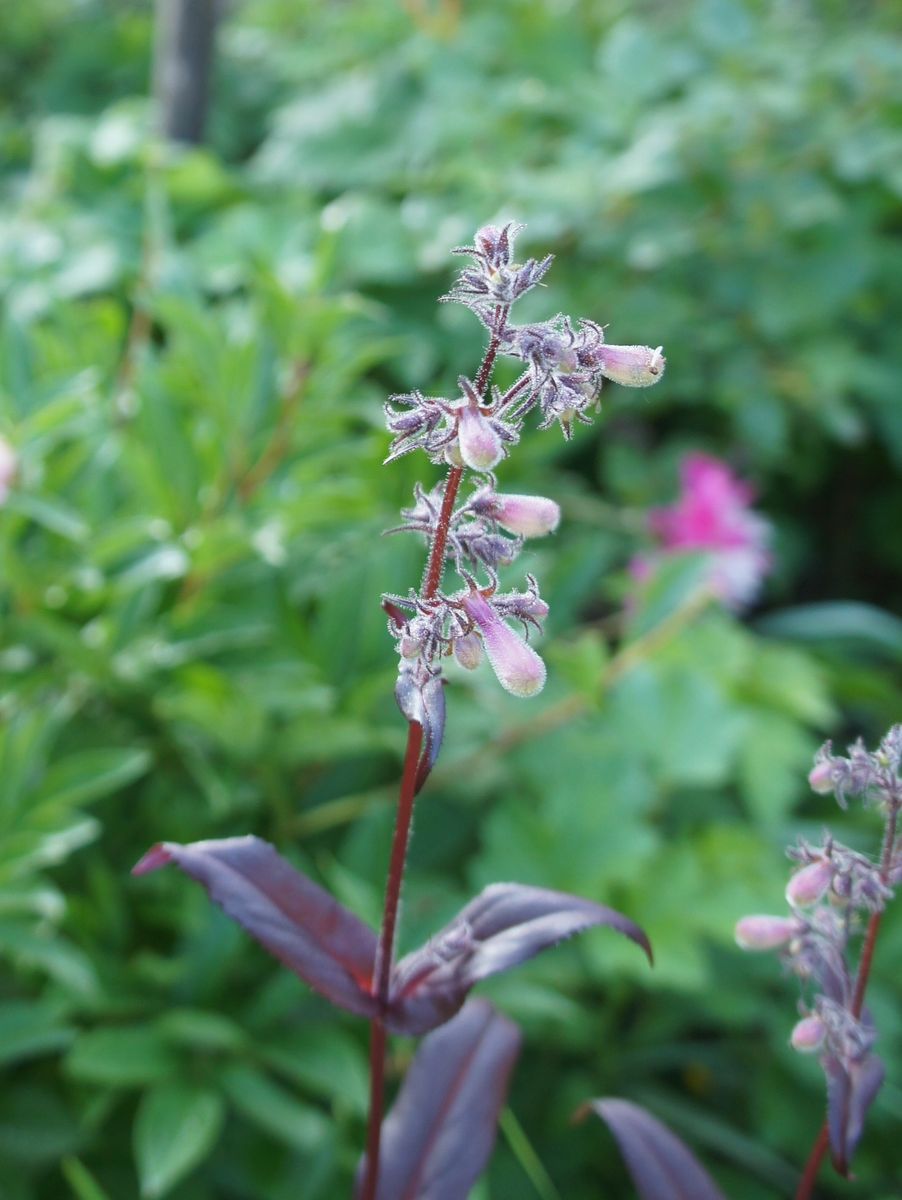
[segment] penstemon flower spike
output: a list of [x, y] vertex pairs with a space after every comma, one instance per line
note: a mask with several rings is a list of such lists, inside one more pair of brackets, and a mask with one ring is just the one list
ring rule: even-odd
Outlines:
[[[458, 398], [428, 397], [418, 391], [393, 396], [385, 406], [386, 425], [393, 438], [386, 463], [419, 449], [431, 463], [449, 468], [444, 481], [430, 488], [416, 484], [413, 505], [401, 511], [402, 523], [389, 532], [411, 532], [425, 537], [429, 552], [421, 586], [405, 594], [384, 595], [382, 602], [400, 659], [396, 698], [410, 728], [377, 958], [376, 997], [381, 1007], [389, 1004], [397, 913], [415, 796], [428, 777], [442, 742], [445, 713], [442, 666], [449, 655], [468, 672], [479, 668], [484, 652], [501, 686], [523, 699], [540, 693], [547, 677], [544, 662], [527, 640], [530, 629], [539, 630], [549, 610], [532, 575], [525, 591], [499, 591], [497, 571], [515, 561], [525, 539], [549, 536], [560, 523], [560, 507], [549, 498], [499, 492], [493, 471], [518, 444], [526, 415], [538, 407], [540, 429], [558, 423], [568, 439], [576, 422], [588, 424], [605, 378], [639, 388], [658, 382], [666, 365], [660, 348], [606, 346], [601, 325], [560, 316], [538, 325], [514, 326], [509, 319], [512, 304], [542, 281], [553, 257], [515, 262], [514, 244], [520, 225], [480, 228], [472, 245], [452, 251], [471, 259], [442, 301], [462, 303], [473, 312], [489, 334], [489, 343], [475, 378], [460, 376]], [[371, 1043], [371, 1101], [366, 1155], [361, 1176], [361, 1200], [383, 1200], [379, 1167], [386, 1024], [376, 1018]], [[525, 370], [504, 393], [490, 384], [497, 354], [522, 360]], [[477, 477], [477, 487], [463, 504], [457, 500], [468, 470]], [[463, 585], [456, 590], [441, 589], [449, 562]], [[621, 929], [647, 947], [643, 935], [627, 922]], [[507, 623], [520, 622], [523, 636]]]
[[[868, 752], [861, 741], [850, 747], [848, 757], [834, 755], [829, 741], [818, 753], [808, 781], [818, 794], [833, 792], [840, 806], [845, 808], [851, 795], [881, 812], [885, 825], [879, 863], [827, 836], [819, 847], [802, 842], [788, 853], [798, 865], [785, 890], [791, 916], [748, 916], [737, 922], [736, 941], [747, 950], [779, 949], [786, 969], [800, 980], [808, 997], [789, 1039], [794, 1050], [818, 1055], [826, 1077], [828, 1097], [828, 1120], [811, 1153], [796, 1195], [797, 1200], [809, 1200], [824, 1155], [829, 1145], [836, 1171], [847, 1176], [851, 1158], [862, 1135], [865, 1117], [883, 1082], [884, 1066], [873, 1050], [877, 1034], [864, 1000], [882, 914], [902, 876], [902, 846], [899, 835], [899, 814], [902, 804], [902, 724], [891, 729], [876, 751]], [[863, 934], [860, 951], [856, 957], [857, 935]]]
[[[666, 365], [660, 347], [608, 345], [599, 324], [558, 315], [547, 321], [517, 327], [508, 320], [512, 304], [541, 281], [551, 264], [551, 256], [518, 264], [514, 259], [514, 243], [521, 225], [487, 226], [477, 232], [473, 245], [453, 250], [471, 259], [443, 300], [460, 302], [472, 310], [491, 334], [490, 347], [475, 380], [460, 376], [458, 400], [426, 396], [417, 391], [392, 397], [385, 409], [387, 427], [394, 437], [386, 463], [415, 450], [423, 451], [431, 462], [452, 467], [447, 480], [428, 491], [417, 483], [413, 506], [402, 510], [403, 523], [389, 532], [416, 532], [427, 538], [431, 558], [421, 590], [404, 599], [383, 598], [409, 615], [393, 614], [388, 624], [400, 656], [408, 712], [411, 689], [425, 686], [441, 674], [442, 660], [450, 654], [471, 671], [478, 666], [480, 645], [503, 686], [515, 696], [537, 695], [546, 680], [540, 657], [505, 622], [513, 617], [537, 627], [548, 610], [532, 580], [529, 601], [496, 594], [495, 573], [515, 560], [525, 539], [546, 536], [558, 528], [560, 507], [549, 498], [498, 492], [493, 471], [518, 443], [526, 415], [537, 406], [542, 429], [557, 421], [569, 439], [575, 422], [587, 423], [605, 378], [640, 388], [659, 381]], [[505, 393], [490, 387], [491, 370], [497, 353], [522, 360], [527, 369]], [[468, 586], [458, 594], [439, 595], [439, 585], [448, 559]], [[486, 479], [463, 505], [454, 507], [467, 470]], [[483, 569], [493, 582], [482, 589], [467, 575]]]

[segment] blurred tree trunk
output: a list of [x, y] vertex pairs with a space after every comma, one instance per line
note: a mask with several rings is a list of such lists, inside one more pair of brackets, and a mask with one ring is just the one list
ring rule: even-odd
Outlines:
[[160, 133], [169, 139], [193, 143], [202, 142], [206, 120], [216, 27], [219, 14], [219, 0], [156, 0], [156, 20], [153, 77], [153, 90]]

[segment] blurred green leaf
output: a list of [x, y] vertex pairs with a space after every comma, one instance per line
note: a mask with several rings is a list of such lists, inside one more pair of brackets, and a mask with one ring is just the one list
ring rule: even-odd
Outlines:
[[51, 765], [44, 777], [40, 790], [35, 797], [35, 804], [69, 805], [82, 804], [123, 788], [145, 773], [151, 764], [151, 757], [145, 749], [124, 747], [83, 751], [59, 760]]
[[61, 1166], [64, 1175], [71, 1188], [76, 1200], [110, 1200], [109, 1196], [99, 1185], [96, 1180], [79, 1159], [70, 1157], [63, 1159]]
[[101, 1084], [112, 1087], [135, 1087], [158, 1083], [175, 1074], [177, 1059], [154, 1028], [144, 1025], [99, 1028], [79, 1034], [64, 1061], [64, 1066], [68, 1074], [77, 1081]]
[[218, 1139], [224, 1119], [225, 1105], [219, 1093], [203, 1087], [175, 1082], [156, 1086], [144, 1094], [137, 1112], [134, 1129], [134, 1145], [142, 1196], [153, 1198], [165, 1195], [209, 1154]]
[[805, 605], [769, 613], [757, 622], [763, 632], [772, 636], [814, 643], [846, 643], [889, 655], [894, 659], [902, 659], [902, 619], [869, 604], [845, 602], [832, 602]]
[[0, 1005], [0, 1063], [7, 1064], [28, 1058], [57, 1052], [66, 1048], [74, 1036], [75, 1031], [63, 1022], [58, 1012], [48, 1005], [39, 1006], [31, 1002], [17, 1001], [6, 1001]]
[[302, 1104], [288, 1091], [272, 1081], [265, 1073], [248, 1065], [237, 1065], [222, 1072], [221, 1082], [230, 1101], [236, 1110], [273, 1137], [290, 1146], [304, 1150], [312, 1150], [329, 1137], [329, 1122], [324, 1114], [310, 1106]]

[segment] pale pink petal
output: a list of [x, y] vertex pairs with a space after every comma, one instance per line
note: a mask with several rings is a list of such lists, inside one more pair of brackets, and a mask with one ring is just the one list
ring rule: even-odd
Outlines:
[[485, 598], [477, 592], [471, 592], [462, 599], [462, 604], [468, 615], [480, 630], [489, 661], [499, 681], [505, 689], [514, 695], [525, 698], [537, 694], [544, 685], [546, 674], [545, 666], [541, 658], [520, 636], [507, 626]]

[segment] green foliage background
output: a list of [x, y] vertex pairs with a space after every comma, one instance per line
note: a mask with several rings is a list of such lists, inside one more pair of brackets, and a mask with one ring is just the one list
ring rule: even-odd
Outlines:
[[[417, 581], [423, 554], [413, 539], [379, 539], [428, 467], [409, 459], [385, 470], [380, 401], [392, 390], [447, 391], [480, 360], [480, 334], [469, 313], [433, 303], [450, 281], [448, 250], [490, 219], [527, 221], [524, 250], [558, 258], [530, 313], [568, 312], [610, 324], [611, 341], [664, 343], [669, 373], [650, 393], [605, 389], [603, 417], [566, 447], [555, 432], [529, 435], [502, 475], [505, 487], [560, 497], [566, 515], [560, 535], [521, 558], [550, 600], [547, 692], [529, 704], [506, 697], [488, 674], [453, 681], [443, 763], [419, 804], [403, 939], [414, 946], [485, 882], [508, 878], [576, 891], [619, 907], [646, 926], [657, 953], [654, 972], [612, 934], [595, 931], [484, 989], [526, 1030], [500, 1143], [478, 1200], [630, 1195], [609, 1135], [568, 1121], [585, 1097], [616, 1093], [646, 1102], [694, 1145], [735, 1200], [787, 1194], [823, 1113], [819, 1068], [786, 1048], [796, 997], [774, 960], [743, 957], [731, 942], [737, 916], [782, 908], [786, 843], [829, 822], [857, 845], [875, 847], [875, 818], [841, 817], [804, 785], [812, 751], [825, 736], [876, 738], [899, 713], [901, 553], [902, 15], [898, 3], [497, 1], [487, 4], [263, 1], [233, 6], [221, 30], [209, 149], [166, 153], [152, 140], [146, 92], [153, 22], [146, 2], [39, 0], [3, 9], [0, 45], [0, 429], [21, 455], [19, 483], [0, 514], [0, 1198], [114, 1200], [169, 1195], [175, 1200], [314, 1200], [347, 1195], [365, 1127], [366, 1029], [330, 1011], [207, 904], [203, 892], [173, 871], [132, 882], [127, 870], [152, 842], [260, 833], [373, 922], [377, 921], [404, 730], [391, 696], [395, 663], [377, 597]], [[776, 531], [776, 568], [760, 607], [742, 624], [722, 611], [686, 612], [690, 569], [671, 572], [624, 631], [614, 618], [626, 591], [625, 563], [644, 541], [642, 511], [673, 498], [680, 455], [696, 447], [727, 457], [753, 482]], [[872, 1002], [890, 1072], [857, 1161], [858, 1185], [826, 1184], [824, 1195], [897, 1196], [902, 1089], [899, 914], [881, 936]], [[413, 1047], [396, 1043], [398, 1075]]]

